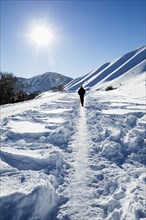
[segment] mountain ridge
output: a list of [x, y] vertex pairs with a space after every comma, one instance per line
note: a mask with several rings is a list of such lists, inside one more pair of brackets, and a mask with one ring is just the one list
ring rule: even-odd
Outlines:
[[[133, 67], [134, 68], [138, 65], [142, 65], [143, 67], [139, 66], [139, 70], [141, 69], [143, 73], [146, 71], [146, 66], [142, 63], [145, 62], [146, 56], [146, 47], [145, 45], [141, 47], [125, 54], [115, 60], [111, 62], [106, 63], [90, 72], [84, 76], [80, 78], [76, 79], [65, 86], [66, 91], [77, 91], [82, 84], [86, 89], [105, 89], [105, 86], [107, 86], [107, 84], [115, 84], [116, 79], [122, 76], [123, 75], [126, 77], [127, 74], [129, 74], [129, 71], [133, 71]], [[114, 86], [119, 87], [120, 83]]]
[[30, 78], [27, 78], [17, 77], [15, 89], [15, 91], [22, 90], [25, 92], [29, 93], [38, 92], [44, 92], [52, 89], [59, 86], [63, 86], [70, 82], [73, 79], [70, 77], [68, 77], [62, 74], [53, 72], [45, 72], [45, 73], [34, 76]]

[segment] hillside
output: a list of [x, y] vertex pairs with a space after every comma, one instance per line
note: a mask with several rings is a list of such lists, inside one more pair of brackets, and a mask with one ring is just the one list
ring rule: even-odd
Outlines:
[[28, 93], [39, 92], [44, 92], [52, 89], [61, 85], [62, 86], [66, 85], [68, 83], [73, 79], [64, 75], [52, 72], [46, 72], [46, 73], [39, 75], [33, 77], [28, 79], [18, 77], [16, 82], [16, 86], [15, 90], [22, 90]]
[[130, 52], [124, 55], [112, 62], [108, 63], [105, 64], [89, 73], [82, 77], [74, 80], [69, 83], [65, 87], [67, 91], [73, 91], [77, 90], [82, 84], [85, 88], [92, 89], [104, 89], [108, 86], [111, 85], [114, 87], [118, 88], [124, 84], [126, 83], [130, 83], [130, 81], [135, 79], [135, 77], [141, 77], [142, 74], [143, 76], [146, 69], [146, 46], [144, 46], [140, 48]]

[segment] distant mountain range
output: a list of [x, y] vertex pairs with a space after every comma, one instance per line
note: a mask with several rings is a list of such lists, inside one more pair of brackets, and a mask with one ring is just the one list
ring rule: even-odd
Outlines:
[[28, 93], [39, 92], [44, 92], [52, 89], [59, 86], [63, 86], [70, 82], [73, 79], [71, 78], [58, 73], [50, 72], [46, 72], [46, 73], [39, 75], [33, 77], [28, 79], [24, 78], [17, 77], [19, 78], [16, 79], [16, 83], [15, 90], [17, 90], [15, 91], [22, 90]]
[[146, 68], [146, 46], [142, 46], [144, 47], [139, 48], [124, 55], [112, 62], [106, 63], [105, 64], [82, 77], [73, 80], [66, 85], [65, 88], [68, 91], [77, 91], [82, 84], [86, 89], [92, 90], [90, 89], [97, 89], [104, 90], [108, 86], [112, 86], [117, 88], [121, 86], [121, 85], [129, 82], [137, 77], [145, 74]]
[[[112, 86], [118, 88], [123, 85], [128, 84], [132, 80], [140, 76], [145, 74], [146, 70], [146, 46], [142, 46], [144, 47], [139, 48], [124, 55], [115, 60], [116, 61], [106, 63], [96, 69], [81, 77], [74, 79], [71, 78], [58, 73], [51, 72], [47, 72], [43, 74], [35, 76], [31, 78], [27, 79], [18, 77], [16, 83], [15, 91], [22, 90], [28, 93], [39, 92], [44, 92], [52, 89], [59, 86], [64, 86], [66, 91], [75, 91], [79, 89], [82, 84], [86, 90], [92, 90], [96, 89], [101, 90], [105, 90], [108, 86]], [[145, 77], [140, 77], [142, 81]]]

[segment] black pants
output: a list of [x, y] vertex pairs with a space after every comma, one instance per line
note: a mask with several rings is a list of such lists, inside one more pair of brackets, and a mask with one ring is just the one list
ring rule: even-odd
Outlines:
[[84, 104], [84, 95], [80, 95], [80, 100], [82, 107]]

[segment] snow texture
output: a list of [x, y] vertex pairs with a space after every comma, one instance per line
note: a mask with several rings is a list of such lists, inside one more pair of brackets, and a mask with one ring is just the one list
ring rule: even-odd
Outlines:
[[[123, 85], [112, 91], [98, 91], [98, 84], [86, 92], [85, 101], [85, 107], [81, 106], [77, 92], [47, 92], [43, 93], [33, 100], [20, 103], [4, 105], [1, 108], [1, 145], [0, 154], [1, 158], [0, 162], [1, 184], [0, 220], [100, 220], [142, 220], [146, 219], [145, 201], [146, 195], [146, 178], [145, 173], [146, 159], [146, 150], [145, 146], [146, 138], [146, 116], [145, 111], [146, 105], [143, 87], [145, 83], [144, 78], [144, 73], [141, 63], [132, 68], [132, 72], [121, 74], [111, 80], [116, 84], [122, 82]], [[114, 62], [123, 63], [122, 59], [126, 59], [131, 60], [134, 55], [140, 54], [143, 48], [118, 59]], [[112, 64], [106, 64], [101, 67], [101, 71]], [[92, 74], [94, 78], [96, 74]]]

